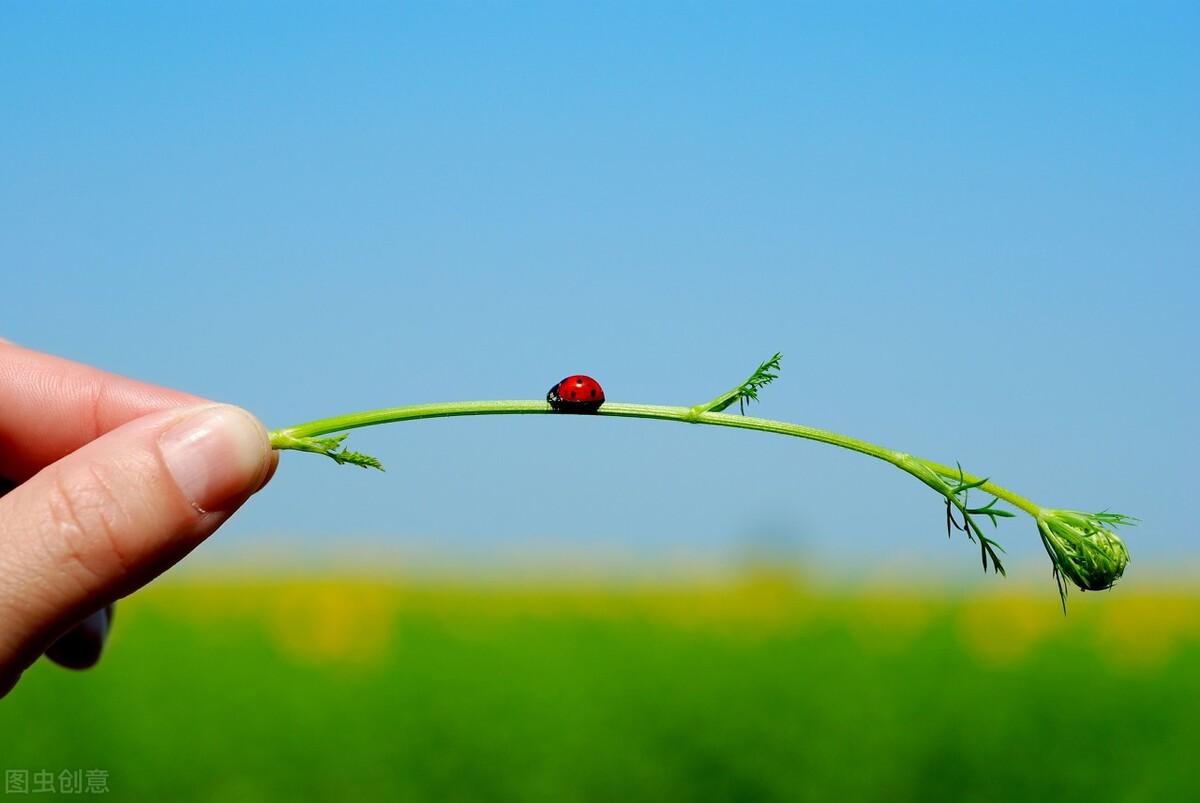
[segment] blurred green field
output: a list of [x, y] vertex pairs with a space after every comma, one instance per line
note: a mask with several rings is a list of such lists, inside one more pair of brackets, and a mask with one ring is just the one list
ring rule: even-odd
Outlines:
[[759, 576], [725, 584], [661, 586], [530, 583], [409, 583], [345, 579], [172, 581], [158, 584], [122, 604], [110, 651], [101, 667], [84, 676], [38, 664], [0, 708], [0, 769], [106, 769], [110, 799], [133, 800], [791, 801], [1200, 800], [1195, 754], [1200, 746], [1200, 599], [1187, 595], [1127, 593], [1074, 596], [1071, 616], [1063, 619], [1052, 594], [929, 596], [904, 591], [817, 592], [787, 579]]

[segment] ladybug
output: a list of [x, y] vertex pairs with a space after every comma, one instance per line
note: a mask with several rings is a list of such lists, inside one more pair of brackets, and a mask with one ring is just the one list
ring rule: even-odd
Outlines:
[[547, 401], [556, 412], [580, 414], [595, 414], [606, 399], [603, 390], [595, 379], [584, 375], [570, 375], [551, 387], [546, 397]]

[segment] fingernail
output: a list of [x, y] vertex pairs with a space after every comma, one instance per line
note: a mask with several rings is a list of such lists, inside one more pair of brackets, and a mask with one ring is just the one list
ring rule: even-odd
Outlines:
[[270, 448], [264, 430], [256, 420], [243, 410], [227, 405], [200, 410], [177, 422], [159, 437], [159, 448], [166, 466], [180, 490], [192, 505], [203, 512], [219, 511], [234, 506], [257, 489], [265, 474]]

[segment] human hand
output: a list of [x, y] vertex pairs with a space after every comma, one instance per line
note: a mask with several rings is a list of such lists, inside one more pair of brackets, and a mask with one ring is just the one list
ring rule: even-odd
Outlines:
[[0, 698], [10, 690], [27, 667], [43, 653], [64, 666], [83, 668], [96, 663], [111, 620], [112, 603], [168, 569], [219, 527], [251, 495], [267, 483], [277, 463], [262, 425], [244, 410], [111, 375], [92, 368], [0, 341]]

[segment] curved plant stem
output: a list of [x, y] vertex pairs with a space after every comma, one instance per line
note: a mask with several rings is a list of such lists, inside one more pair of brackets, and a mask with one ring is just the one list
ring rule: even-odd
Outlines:
[[[771, 432], [820, 442], [868, 455], [891, 464], [929, 484], [929, 472], [945, 480], [975, 483], [982, 479], [966, 472], [855, 438], [808, 426], [769, 419], [705, 411], [687, 407], [606, 402], [595, 415], [602, 416], [661, 420]], [[318, 451], [310, 448], [313, 438], [371, 425], [434, 418], [479, 415], [521, 415], [556, 414], [548, 403], [538, 400], [498, 400], [431, 403], [402, 406], [335, 416], [273, 431], [270, 436], [273, 448]], [[975, 487], [1010, 503], [1037, 519], [1043, 509], [1031, 501], [990, 481], [986, 481]]]
[[[947, 537], [956, 529], [978, 545], [984, 570], [1005, 574], [1000, 555], [1004, 550], [980, 526], [985, 518], [995, 527], [998, 519], [1014, 517], [1015, 513], [995, 506], [1002, 500], [1035, 518], [1041, 540], [1051, 560], [1054, 577], [1065, 608], [1068, 581], [1085, 590], [1107, 589], [1121, 576], [1129, 560], [1128, 550], [1112, 528], [1136, 523], [1136, 519], [1106, 510], [1096, 513], [1044, 508], [1025, 498], [982, 477], [945, 465], [844, 435], [804, 425], [722, 412], [737, 402], [739, 410], [758, 399], [759, 391], [778, 378], [781, 357], [778, 353], [763, 363], [743, 382], [706, 403], [689, 407], [606, 402], [595, 415], [660, 420], [761, 431], [816, 441], [874, 457], [909, 473], [943, 497]], [[377, 458], [344, 448], [347, 430], [384, 423], [455, 416], [562, 414], [542, 400], [502, 400], [433, 403], [395, 407], [330, 417], [270, 432], [272, 447], [320, 453], [340, 463], [383, 470]], [[968, 502], [972, 489], [992, 495], [994, 499], [982, 506]]]

